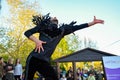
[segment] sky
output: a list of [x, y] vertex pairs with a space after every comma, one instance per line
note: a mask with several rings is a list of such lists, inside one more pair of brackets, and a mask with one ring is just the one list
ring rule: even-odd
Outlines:
[[[36, 1], [39, 1], [40, 7], [42, 7], [38, 11], [43, 14], [46, 14], [50, 12], [50, 16], [54, 16], [58, 18], [60, 24], [61, 23], [70, 23], [72, 21], [77, 21], [77, 24], [80, 24], [90, 22], [92, 21], [94, 16], [99, 19], [102, 19], [106, 22], [103, 24], [98, 24], [85, 29], [79, 30], [74, 33], [79, 36], [80, 39], [83, 39], [85, 37], [92, 39], [92, 40], [97, 42], [97, 46], [99, 47], [99, 50], [110, 53], [118, 55], [120, 55], [120, 5], [119, 7], [120, 0], [37, 0]], [[6, 13], [8, 13], [6, 10], [2, 9], [0, 13], [3, 15]], [[26, 0], [31, 2], [34, 1], [35, 1], [35, 0]], [[4, 6], [4, 8], [9, 6], [5, 5]], [[5, 4], [6, 3], [1, 3], [4, 4]]]

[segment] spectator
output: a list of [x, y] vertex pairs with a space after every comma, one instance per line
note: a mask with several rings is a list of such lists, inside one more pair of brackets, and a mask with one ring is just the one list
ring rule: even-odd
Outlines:
[[88, 78], [88, 71], [89, 70], [85, 69], [84, 68], [82, 78], [83, 80], [87, 80]]
[[67, 70], [67, 77], [69, 73], [70, 75], [71, 73], [71, 77], [73, 77], [73, 69], [70, 65], [68, 72]]
[[67, 77], [67, 80], [73, 80], [73, 78], [71, 74], [69, 73]]
[[88, 79], [89, 80], [96, 80], [94, 75], [93, 74], [89, 74]]
[[90, 71], [89, 69], [88, 75], [93, 74], [97, 80], [97, 73], [92, 65], [91, 67], [90, 65]]
[[99, 71], [98, 69], [97, 74], [97, 80], [103, 80], [103, 74], [100, 69]]
[[14, 71], [14, 74], [15, 80], [21, 80], [22, 78], [22, 64], [20, 64], [20, 59], [16, 59]]
[[15, 80], [14, 75], [14, 70], [13, 59], [11, 58], [7, 60], [9, 61], [8, 62], [5, 67], [6, 74], [5, 75], [5, 80]]
[[78, 67], [77, 72], [77, 80], [83, 80], [81, 79], [82, 73], [80, 67], [79, 69]]
[[60, 77], [60, 80], [67, 80], [67, 79], [65, 75], [63, 75], [61, 79]]
[[0, 57], [0, 80], [2, 80], [3, 75], [4, 75], [3, 63], [3, 59], [4, 58]]

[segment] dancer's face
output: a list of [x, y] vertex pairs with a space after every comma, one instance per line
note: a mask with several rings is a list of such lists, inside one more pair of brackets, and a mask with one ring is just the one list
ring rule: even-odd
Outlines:
[[50, 19], [51, 23], [49, 24], [48, 29], [49, 31], [56, 32], [57, 29], [58, 31], [58, 19], [55, 17], [51, 17]]
[[55, 17], [51, 17], [51, 22], [58, 25], [58, 19]]
[[50, 19], [51, 23], [49, 24], [47, 30], [46, 28], [46, 32], [49, 36], [53, 37], [58, 36], [61, 32], [59, 28], [58, 27], [58, 19], [55, 17], [51, 17]]

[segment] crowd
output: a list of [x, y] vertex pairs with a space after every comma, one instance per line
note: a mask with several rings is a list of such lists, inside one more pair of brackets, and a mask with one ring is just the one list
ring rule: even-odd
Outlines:
[[[84, 68], [84, 69], [79, 68], [81, 67], [77, 68], [76, 72], [76, 76], [77, 80], [103, 80], [104, 78], [103, 71], [99, 70], [95, 70], [93, 66], [89, 66], [91, 67], [88, 69]], [[69, 70], [65, 71], [66, 70], [61, 70], [60, 75], [60, 80], [73, 80], [73, 68], [71, 67], [70, 66]]]
[[20, 59], [16, 59], [15, 63], [14, 64], [14, 60], [15, 59], [9, 58], [7, 62], [4, 61], [3, 57], [0, 57], [0, 80], [22, 80], [22, 76], [23, 72], [22, 65], [20, 62]]
[[[15, 63], [14, 60], [11, 58], [10, 57], [6, 63], [2, 57], [0, 57], [0, 80], [24, 80], [23, 77], [24, 79], [24, 74], [23, 74], [24, 72], [22, 66], [21, 62], [20, 64], [20, 59], [16, 59]], [[88, 69], [84, 68], [84, 69], [79, 68], [81, 67], [77, 68], [76, 72], [76, 76], [77, 80], [103, 80], [103, 78], [104, 76], [102, 71], [100, 70], [95, 70], [93, 66], [92, 66]], [[73, 68], [71, 67], [70, 66], [69, 70], [65, 71], [67, 70], [60, 70], [60, 80], [73, 80]], [[34, 75], [34, 80], [42, 80], [44, 79], [37, 71], [35, 75], [38, 77], [35, 77]]]

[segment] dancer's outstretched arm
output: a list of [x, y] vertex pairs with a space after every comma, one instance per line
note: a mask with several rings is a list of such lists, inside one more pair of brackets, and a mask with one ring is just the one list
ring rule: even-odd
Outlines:
[[91, 26], [97, 24], [104, 24], [104, 20], [98, 19], [96, 19], [95, 15], [93, 21], [88, 23], [88, 26]]

